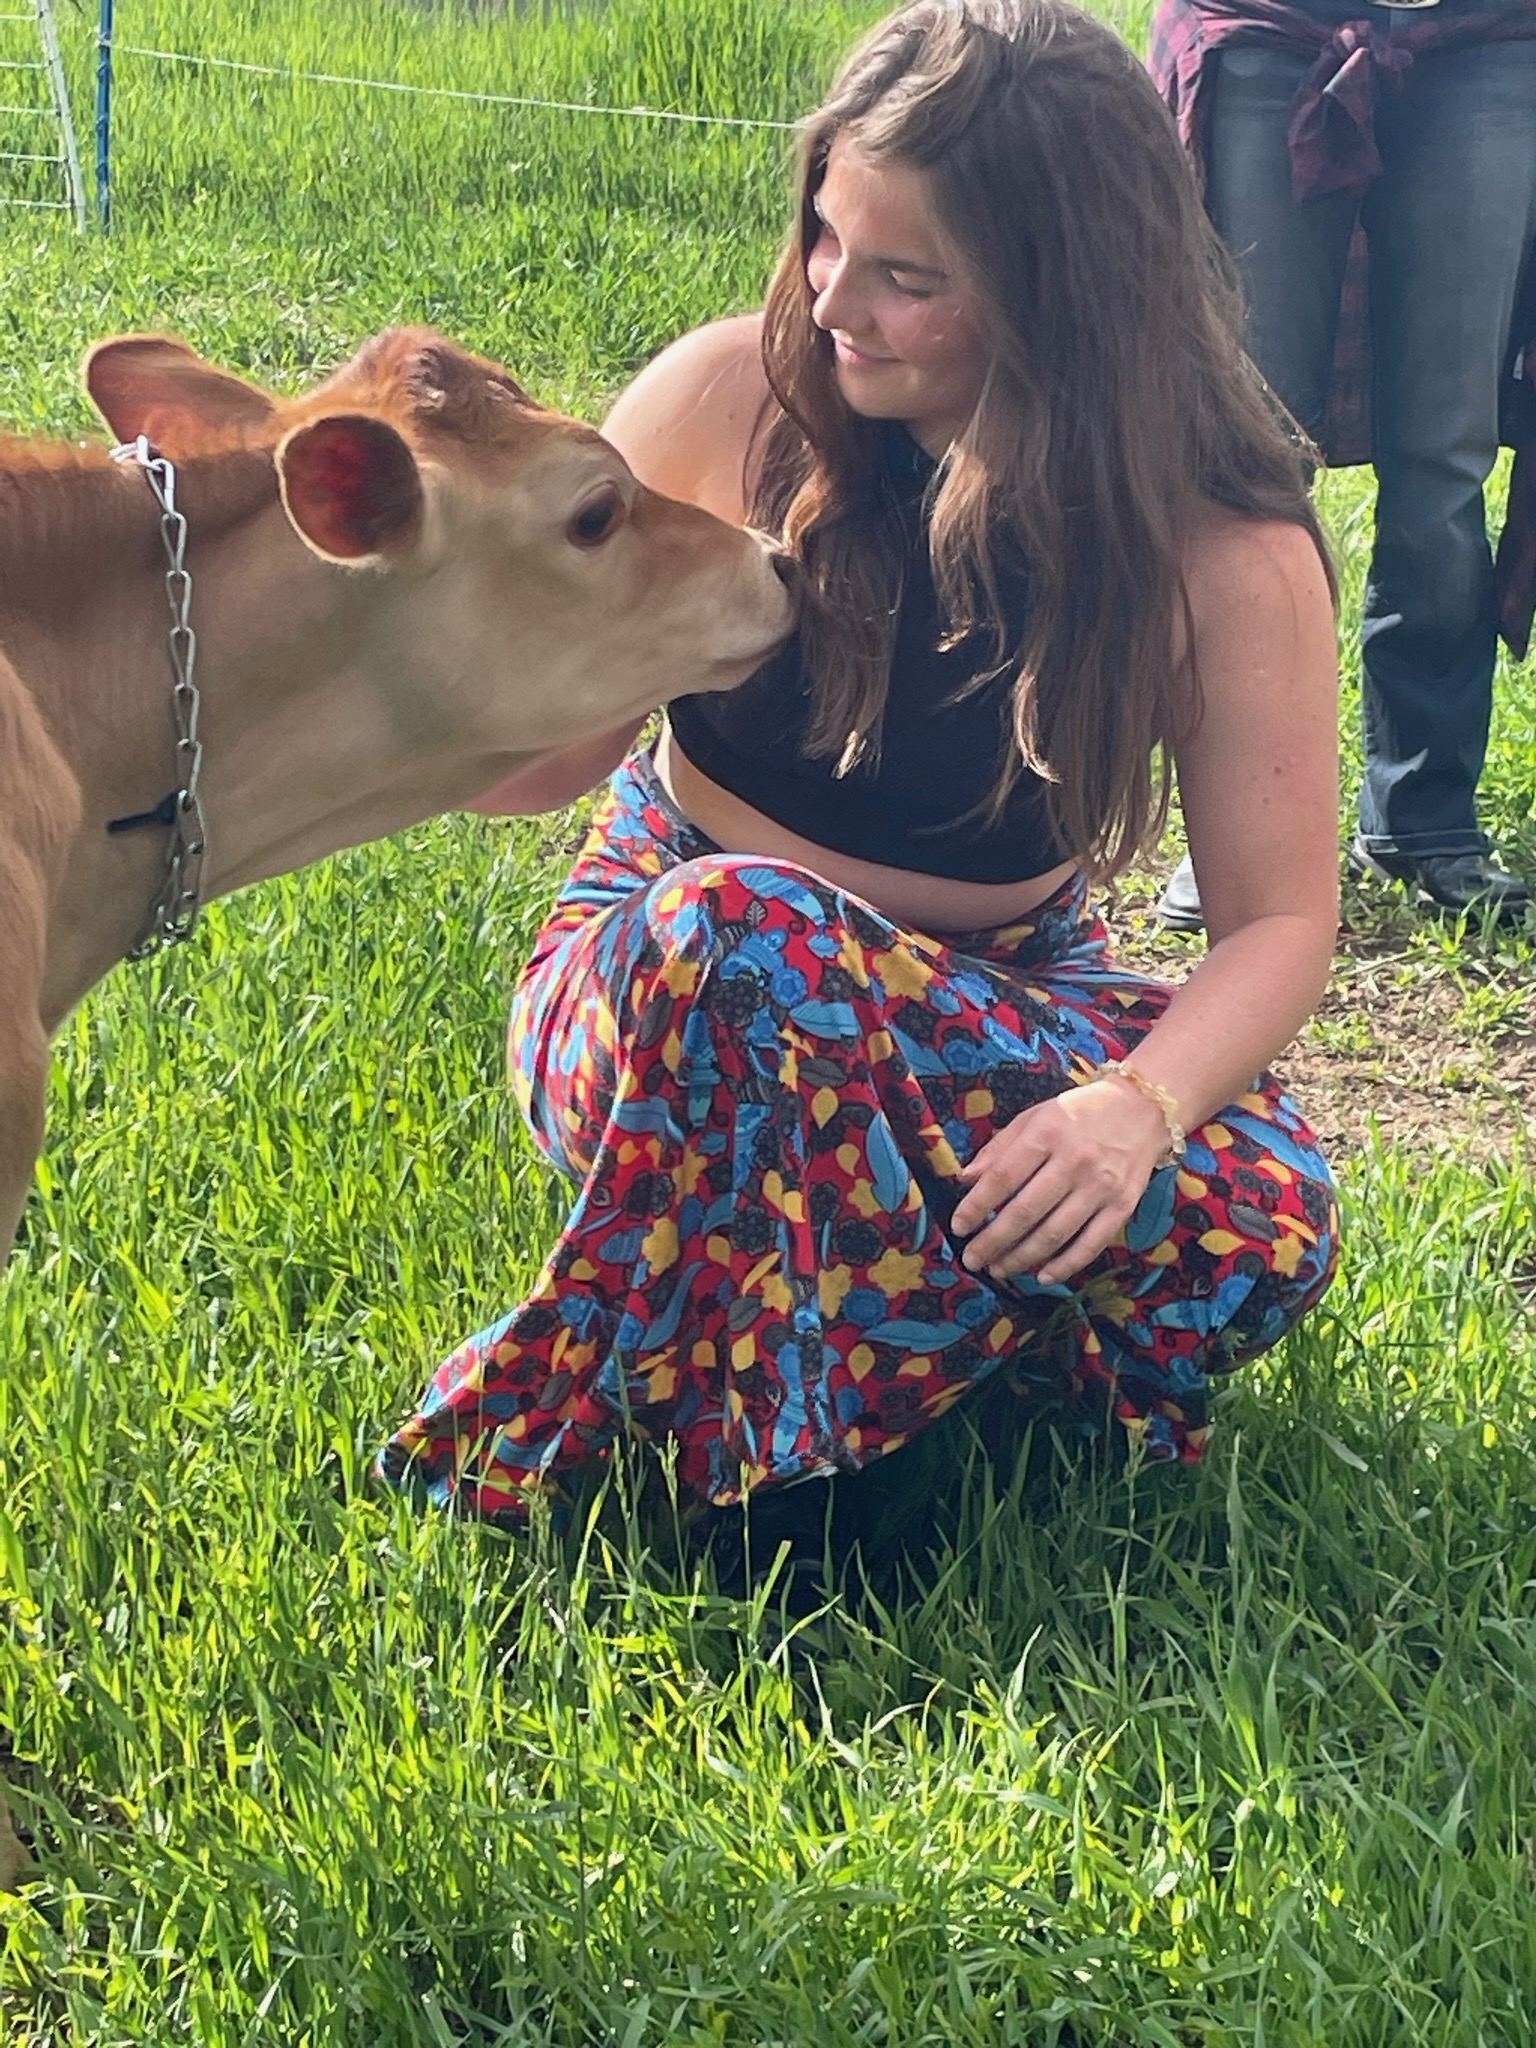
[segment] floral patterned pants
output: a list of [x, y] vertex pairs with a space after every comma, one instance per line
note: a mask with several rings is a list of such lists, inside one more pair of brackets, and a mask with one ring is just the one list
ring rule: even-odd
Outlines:
[[1121, 1238], [1070, 1283], [996, 1282], [965, 1269], [947, 1222], [963, 1191], [958, 1167], [1013, 1116], [1128, 1053], [1164, 1010], [1169, 989], [1117, 967], [1077, 877], [1020, 924], [943, 940], [906, 930], [797, 865], [723, 854], [674, 810], [642, 754], [619, 769], [518, 986], [510, 1026], [514, 1089], [541, 1149], [578, 1187], [570, 1217], [530, 1296], [449, 1356], [379, 1459], [386, 1479], [474, 1515], [521, 1518], [529, 1495], [628, 1434], [676, 1442], [679, 1477], [716, 1504], [757, 1485], [862, 1465], [896, 1448], [1006, 1362], [1023, 1389], [1074, 1400], [1097, 1419], [1115, 1418], [1153, 1459], [1196, 1459], [1208, 1437], [1209, 1377], [1275, 1344], [1318, 1299], [1331, 1279], [1338, 1226], [1329, 1173], [1298, 1111], [1268, 1074], [1191, 1137], [1183, 1163], [1157, 1170]]

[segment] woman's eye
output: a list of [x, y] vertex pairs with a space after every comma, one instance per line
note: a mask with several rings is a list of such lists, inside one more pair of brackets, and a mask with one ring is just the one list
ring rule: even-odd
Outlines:
[[610, 485], [586, 501], [569, 522], [567, 536], [573, 546], [593, 548], [608, 540], [623, 522], [626, 508], [622, 494], [616, 485]]

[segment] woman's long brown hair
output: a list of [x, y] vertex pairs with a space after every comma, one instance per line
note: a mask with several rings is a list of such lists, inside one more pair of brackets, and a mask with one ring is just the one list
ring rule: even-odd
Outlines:
[[[803, 640], [816, 692], [809, 751], [848, 764], [877, 750], [899, 605], [904, 542], [877, 457], [879, 426], [851, 413], [835, 386], [830, 337], [813, 326], [805, 262], [819, 230], [814, 203], [834, 140], [849, 134], [866, 156], [921, 168], [960, 276], [981, 306], [991, 363], [972, 418], [939, 467], [932, 505], [929, 551], [951, 642], [978, 634], [979, 685], [1011, 669], [1017, 752], [1001, 766], [989, 808], [995, 817], [1024, 766], [1047, 778], [1054, 825], [1074, 857], [1100, 878], [1120, 871], [1167, 816], [1171, 750], [1201, 711], [1183, 563], [1194, 530], [1213, 505], [1305, 526], [1328, 566], [1327, 548], [1307, 495], [1308, 449], [1242, 353], [1242, 303], [1170, 117], [1139, 60], [1112, 30], [1063, 0], [915, 0], [875, 26], [850, 57], [804, 137], [798, 222], [768, 292], [762, 351], [777, 406], [752, 492], [754, 521], [782, 534], [807, 566], [811, 597]], [[1008, 630], [997, 599], [999, 549], [1028, 566], [1032, 601], [1022, 640]]]

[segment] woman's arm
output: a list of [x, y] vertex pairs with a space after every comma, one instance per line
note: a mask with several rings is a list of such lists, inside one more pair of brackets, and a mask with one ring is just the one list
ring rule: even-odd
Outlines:
[[[1193, 1130], [1246, 1088], [1311, 1015], [1329, 974], [1338, 915], [1336, 630], [1326, 577], [1311, 538], [1294, 524], [1221, 517], [1192, 550], [1188, 580], [1204, 706], [1199, 727], [1179, 752], [1178, 771], [1187, 830], [1212, 945], [1128, 1063], [1172, 1097], [1182, 1126]], [[954, 1215], [957, 1230], [978, 1232], [966, 1252], [967, 1264], [1001, 1276], [1029, 1269], [1048, 1282], [1070, 1278], [1119, 1234], [1146, 1186], [1168, 1135], [1158, 1104], [1121, 1077], [1109, 1076], [1023, 1113], [985, 1145], [966, 1169], [971, 1187]]]
[[1339, 913], [1337, 637], [1324, 567], [1306, 530], [1289, 523], [1224, 521], [1203, 545], [1191, 566], [1190, 593], [1205, 704], [1200, 727], [1179, 753], [1178, 768], [1185, 824], [1205, 911], [1210, 948], [1132, 1064], [1173, 1091], [1193, 1128], [1232, 1098], [1292, 1039], [1316, 1007], [1330, 973]]

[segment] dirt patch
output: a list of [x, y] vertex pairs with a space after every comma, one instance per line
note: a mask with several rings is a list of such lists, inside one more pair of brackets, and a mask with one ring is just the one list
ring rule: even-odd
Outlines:
[[[1375, 1134], [1418, 1155], [1531, 1156], [1536, 1130], [1536, 950], [1527, 937], [1506, 934], [1487, 939], [1414, 914], [1400, 898], [1352, 889], [1347, 892], [1333, 980], [1313, 1020], [1275, 1063], [1335, 1160], [1359, 1148]], [[1120, 957], [1148, 972], [1177, 981], [1200, 959], [1203, 941], [1164, 932], [1152, 916], [1161, 878], [1137, 873], [1125, 878], [1109, 915]]]

